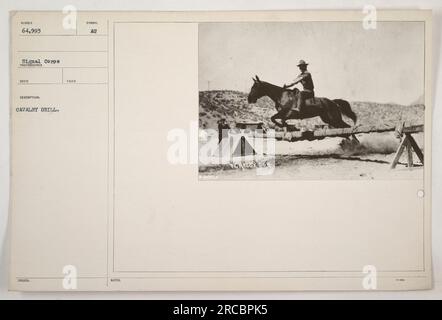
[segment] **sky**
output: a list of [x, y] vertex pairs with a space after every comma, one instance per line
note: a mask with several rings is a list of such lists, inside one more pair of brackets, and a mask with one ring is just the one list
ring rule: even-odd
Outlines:
[[424, 95], [424, 22], [378, 22], [376, 30], [364, 30], [361, 22], [312, 22], [248, 23], [205, 23], [199, 25], [199, 90], [235, 90], [248, 92], [253, 83], [252, 78], [256, 73], [262, 80], [281, 86], [292, 82], [300, 72], [296, 65], [301, 58], [309, 63], [308, 69], [312, 74], [315, 87], [315, 95], [319, 97], [342, 98], [351, 101], [367, 101], [385, 103], [413, 104]]

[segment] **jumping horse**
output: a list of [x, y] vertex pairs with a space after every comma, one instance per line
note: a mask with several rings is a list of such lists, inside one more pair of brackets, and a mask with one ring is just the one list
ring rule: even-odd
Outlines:
[[[280, 127], [287, 127], [286, 120], [291, 119], [305, 119], [319, 116], [322, 121], [333, 128], [347, 128], [351, 126], [342, 120], [342, 115], [348, 116], [356, 125], [357, 117], [350, 105], [347, 101], [340, 99], [331, 100], [327, 98], [320, 97], [316, 97], [306, 100], [303, 108], [299, 111], [295, 108], [299, 90], [296, 88], [292, 90], [277, 86], [261, 80], [256, 75], [253, 79], [254, 83], [248, 96], [248, 103], [255, 103], [259, 99], [266, 96], [274, 101], [277, 113], [271, 117], [271, 121]], [[276, 121], [277, 119], [281, 122]]]

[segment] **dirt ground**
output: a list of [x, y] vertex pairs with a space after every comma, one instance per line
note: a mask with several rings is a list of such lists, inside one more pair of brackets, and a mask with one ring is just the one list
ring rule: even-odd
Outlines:
[[[256, 168], [233, 168], [228, 165], [208, 167], [200, 167], [200, 179], [260, 179], [281, 180], [285, 179], [302, 180], [311, 180], [326, 179], [335, 180], [358, 179], [368, 180], [373, 179], [383, 179], [387, 180], [394, 179], [419, 180], [423, 179], [423, 166], [414, 154], [414, 167], [410, 168], [406, 167], [405, 151], [396, 169], [389, 169], [400, 141], [390, 133], [380, 134], [361, 135], [357, 137], [361, 143], [355, 144], [341, 138], [329, 138], [318, 141], [304, 141], [294, 142], [276, 141], [276, 152], [274, 169], [269, 175], [258, 175]], [[417, 142], [422, 148], [423, 142], [423, 135], [416, 135]]]

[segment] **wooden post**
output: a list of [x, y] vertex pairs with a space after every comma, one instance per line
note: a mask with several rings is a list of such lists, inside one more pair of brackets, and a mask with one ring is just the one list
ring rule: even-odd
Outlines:
[[397, 150], [394, 158], [391, 164], [390, 168], [393, 169], [394, 169], [399, 161], [400, 158], [402, 154], [407, 143], [407, 137], [405, 137], [401, 142]]
[[417, 144], [415, 140], [411, 134], [410, 133], [406, 133], [406, 135], [408, 138], [410, 145], [418, 157], [422, 164], [424, 164], [424, 156], [421, 150]]
[[413, 166], [413, 151], [408, 137], [406, 135], [407, 145], [406, 143], [407, 155], [407, 165], [410, 170]]
[[411, 134], [412, 133], [405, 133], [405, 135], [400, 144], [397, 150], [394, 158], [391, 164], [390, 169], [394, 169], [398, 163], [401, 156], [405, 148], [406, 148], [407, 152], [407, 167], [411, 169], [413, 166], [413, 151], [415, 152], [422, 164], [424, 164], [423, 160], [424, 160], [422, 151], [420, 149], [415, 140]]

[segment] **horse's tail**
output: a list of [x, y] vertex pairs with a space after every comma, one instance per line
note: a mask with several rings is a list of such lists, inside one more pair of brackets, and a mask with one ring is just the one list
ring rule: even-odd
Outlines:
[[345, 100], [341, 99], [336, 99], [332, 100], [339, 106], [339, 109], [342, 114], [350, 118], [354, 123], [355, 126], [357, 121], [357, 117], [356, 115], [351, 108], [351, 106], [349, 102]]

